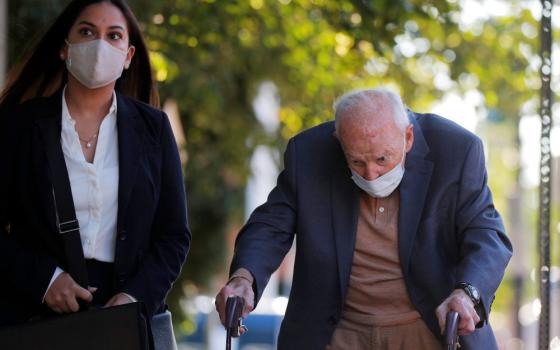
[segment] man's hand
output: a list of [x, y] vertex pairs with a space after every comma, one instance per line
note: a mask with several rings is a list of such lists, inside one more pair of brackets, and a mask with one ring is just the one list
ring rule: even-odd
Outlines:
[[[248, 279], [244, 277], [235, 277], [230, 279], [229, 283], [224, 286], [217, 295], [215, 303], [216, 309], [220, 317], [221, 323], [225, 325], [225, 309], [226, 301], [229, 296], [240, 296], [244, 298], [245, 304], [242, 315], [243, 318], [247, 317], [254, 307], [254, 293], [252, 287], [252, 277]], [[240, 331], [242, 335], [246, 331], [242, 329]], [[237, 276], [235, 272], [232, 276]], [[250, 274], [247, 270], [247, 274], [250, 275]]]
[[108, 307], [122, 305], [134, 302], [134, 301], [130, 296], [125, 293], [119, 293], [115, 295], [105, 304], [105, 307]]
[[79, 311], [79, 306], [77, 298], [81, 299], [87, 302], [91, 302], [93, 298], [92, 294], [98, 289], [90, 286], [87, 290], [78, 285], [67, 272], [63, 272], [55, 279], [45, 295], [45, 302], [49, 308], [58, 313], [70, 313]]
[[468, 295], [462, 289], [455, 289], [452, 293], [436, 310], [436, 314], [442, 335], [444, 333], [446, 317], [446, 314], [450, 311], [457, 311], [460, 319], [458, 327], [458, 335], [465, 336], [463, 335], [468, 335], [474, 332], [476, 324], [481, 321], [475, 309], [474, 304]]

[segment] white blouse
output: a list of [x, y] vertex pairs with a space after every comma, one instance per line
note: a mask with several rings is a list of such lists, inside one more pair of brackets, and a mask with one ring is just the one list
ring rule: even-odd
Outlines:
[[70, 182], [75, 209], [80, 228], [81, 239], [85, 258], [106, 262], [114, 262], [118, 203], [118, 189], [119, 171], [118, 154], [117, 111], [116, 96], [114, 92], [112, 104], [108, 113], [102, 121], [97, 138], [97, 145], [93, 163], [88, 163], [85, 159], [77, 132], [75, 128], [75, 121], [69, 113], [64, 92], [62, 99], [62, 121], [61, 142]]
[[[84, 255], [85, 259], [93, 259], [104, 262], [114, 262], [118, 205], [119, 162], [118, 157], [117, 108], [116, 95], [113, 91], [112, 104], [108, 113], [102, 121], [97, 138], [97, 143], [93, 163], [88, 163], [85, 159], [77, 132], [75, 128], [75, 121], [70, 115], [66, 101], [64, 88], [62, 96], [62, 119], [61, 144], [69, 177], [76, 214], [79, 223], [80, 233]], [[47, 291], [55, 280], [64, 270], [57, 267], [50, 281]]]

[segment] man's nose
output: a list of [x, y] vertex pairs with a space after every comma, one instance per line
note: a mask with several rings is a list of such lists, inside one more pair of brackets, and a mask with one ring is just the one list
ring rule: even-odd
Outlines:
[[382, 175], [379, 167], [373, 164], [369, 165], [366, 167], [366, 171], [363, 177], [367, 180], [370, 181], [371, 181], [377, 178]]

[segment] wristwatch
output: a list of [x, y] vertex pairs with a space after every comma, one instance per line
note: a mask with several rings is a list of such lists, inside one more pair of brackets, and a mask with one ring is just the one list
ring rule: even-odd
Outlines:
[[462, 289], [469, 297], [472, 301], [474, 305], [475, 306], [476, 306], [481, 303], [480, 302], [480, 294], [478, 290], [472, 285], [468, 283], [464, 282], [459, 282], [455, 287], [455, 289]]

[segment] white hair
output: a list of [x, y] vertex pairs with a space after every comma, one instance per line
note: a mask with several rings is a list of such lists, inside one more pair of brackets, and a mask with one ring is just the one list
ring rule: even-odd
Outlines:
[[390, 107], [397, 127], [404, 133], [407, 127], [410, 123], [405, 107], [400, 96], [394, 92], [384, 87], [353, 90], [336, 99], [333, 104], [333, 108], [335, 112], [335, 129], [339, 131], [339, 124], [343, 116], [349, 111], [359, 106], [368, 113], [375, 113], [385, 108]]

